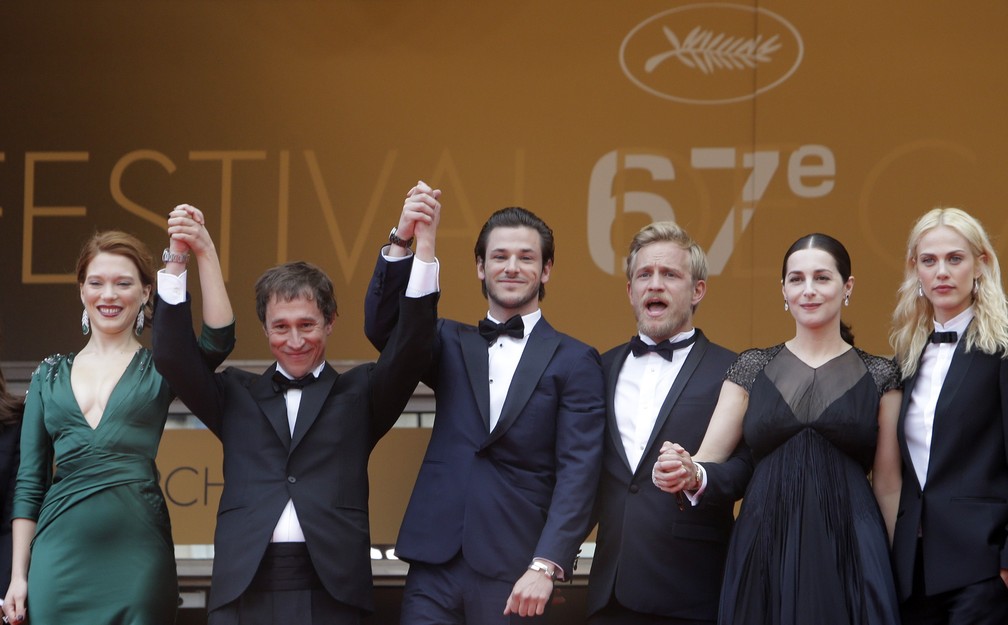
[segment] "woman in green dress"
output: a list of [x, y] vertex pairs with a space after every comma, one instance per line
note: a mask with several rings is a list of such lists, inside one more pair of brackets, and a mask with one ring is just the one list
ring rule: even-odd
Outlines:
[[[178, 602], [177, 575], [168, 513], [158, 481], [155, 458], [173, 394], [153, 365], [150, 352], [137, 339], [150, 317], [154, 274], [150, 253], [138, 239], [118, 231], [97, 233], [86, 243], [78, 260], [77, 275], [83, 307], [82, 330], [90, 339], [80, 352], [47, 357], [33, 374], [26, 399], [21, 442], [21, 460], [14, 500], [12, 578], [2, 609], [11, 623], [21, 623], [28, 615], [33, 625], [115, 624], [164, 625], [174, 624]], [[183, 205], [173, 210], [169, 220], [196, 226], [172, 234], [171, 252], [193, 250], [200, 266], [205, 324], [200, 343], [209, 362], [222, 363], [233, 346], [233, 319], [215, 251], [197, 210]]]

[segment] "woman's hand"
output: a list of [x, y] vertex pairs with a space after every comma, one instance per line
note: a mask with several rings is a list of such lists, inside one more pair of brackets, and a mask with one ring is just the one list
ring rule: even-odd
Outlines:
[[27, 596], [27, 581], [24, 579], [18, 579], [12, 578], [12, 579], [3, 603], [3, 614], [8, 623], [14, 624], [23, 623], [27, 612], [26, 600]]
[[695, 490], [700, 486], [695, 481], [696, 467], [689, 453], [679, 444], [666, 441], [662, 446], [659, 457], [654, 466], [652, 475], [655, 486], [668, 493], [677, 493], [683, 490]]
[[217, 254], [214, 245], [205, 226], [204, 214], [196, 207], [186, 204], [182, 204], [175, 207], [169, 215], [168, 224], [168, 232], [170, 236], [170, 250], [174, 252], [183, 253], [190, 251], [199, 258], [207, 254]]

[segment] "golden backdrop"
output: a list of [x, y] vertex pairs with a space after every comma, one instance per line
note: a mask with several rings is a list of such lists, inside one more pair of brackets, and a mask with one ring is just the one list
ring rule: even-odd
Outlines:
[[998, 0], [917, 3], [768, 1], [744, 2], [567, 0], [491, 2], [382, 0], [275, 1], [8, 2], [0, 3], [0, 355], [4, 361], [36, 361], [52, 352], [80, 349], [79, 300], [71, 274], [80, 243], [96, 229], [118, 228], [135, 233], [160, 253], [167, 211], [178, 202], [202, 207], [220, 252], [238, 319], [237, 359], [269, 359], [254, 313], [251, 285], [263, 269], [282, 260], [309, 259], [327, 269], [336, 284], [341, 311], [327, 356], [334, 359], [371, 359], [375, 354], [362, 335], [364, 292], [377, 251], [397, 219], [405, 191], [420, 178], [444, 190], [439, 247], [443, 316], [474, 320], [486, 312], [473, 269], [472, 246], [480, 224], [494, 209], [519, 203], [543, 216], [557, 234], [557, 259], [543, 310], [552, 324], [605, 350], [635, 331], [622, 276], [623, 252], [632, 233], [652, 219], [676, 218], [707, 248], [713, 271], [697, 321], [710, 338], [736, 350], [790, 338], [794, 323], [781, 305], [780, 257], [792, 240], [811, 231], [829, 232], [849, 246], [857, 282], [845, 314], [864, 350], [888, 354], [888, 327], [907, 231], [916, 216], [937, 205], [960, 206], [980, 217], [1005, 253], [1008, 133], [1002, 119], [1008, 107], [1008, 58], [1001, 49], [1008, 26], [1008, 5]]

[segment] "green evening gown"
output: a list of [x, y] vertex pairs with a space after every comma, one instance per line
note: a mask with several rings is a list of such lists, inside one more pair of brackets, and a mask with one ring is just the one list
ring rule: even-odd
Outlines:
[[[149, 349], [139, 349], [113, 390], [99, 424], [92, 430], [80, 410], [69, 381], [74, 355], [55, 355], [44, 360], [33, 374], [26, 400], [21, 446], [22, 454], [12, 517], [38, 520], [28, 576], [28, 616], [32, 625], [169, 625], [175, 622], [178, 600], [177, 574], [169, 517], [158, 481], [155, 458], [173, 394], [154, 366]], [[206, 358], [223, 361], [230, 349]], [[230, 339], [233, 346], [233, 324]]]

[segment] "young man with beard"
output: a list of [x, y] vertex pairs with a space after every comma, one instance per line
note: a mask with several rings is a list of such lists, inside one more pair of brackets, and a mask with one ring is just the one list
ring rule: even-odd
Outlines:
[[[567, 579], [588, 526], [598, 480], [604, 423], [601, 369], [597, 350], [553, 329], [538, 308], [553, 266], [553, 233], [541, 219], [525, 209], [512, 207], [496, 211], [482, 227], [475, 248], [476, 273], [489, 304], [488, 315], [477, 326], [439, 319], [432, 365], [422, 380], [435, 390], [437, 411], [429, 445], [402, 524], [396, 546], [397, 556], [411, 563], [404, 593], [401, 623], [405, 625], [487, 624], [513, 622], [512, 616], [535, 618], [543, 613], [557, 579]], [[397, 320], [396, 299], [411, 269], [404, 257], [415, 224], [424, 222], [441, 193], [418, 182], [377, 266], [366, 298], [366, 334], [380, 350]]]
[[727, 478], [714, 481], [725, 486], [727, 491], [715, 492], [713, 486], [687, 500], [658, 490], [652, 483], [652, 470], [665, 440], [676, 440], [693, 450], [700, 447], [727, 370], [737, 355], [711, 342], [693, 324], [693, 316], [706, 291], [707, 263], [703, 250], [674, 222], [655, 222], [640, 230], [631, 242], [627, 263], [627, 292], [637, 323], [638, 335], [603, 355], [607, 412], [607, 428], [596, 514], [599, 523], [596, 550], [589, 579], [587, 604], [590, 625], [696, 625], [716, 622], [721, 577], [733, 518], [733, 504], [742, 494], [753, 469], [744, 449], [723, 465], [708, 465], [711, 471], [724, 471]]

